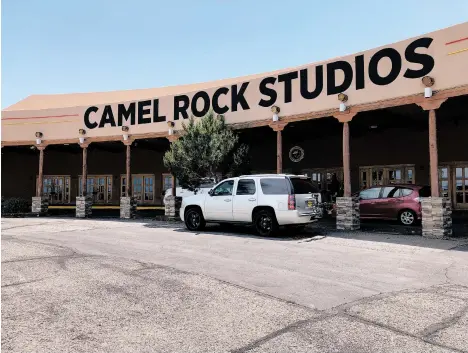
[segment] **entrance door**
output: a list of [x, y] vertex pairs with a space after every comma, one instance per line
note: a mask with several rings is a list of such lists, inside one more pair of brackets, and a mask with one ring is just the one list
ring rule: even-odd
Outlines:
[[206, 197], [205, 202], [205, 218], [208, 220], [231, 221], [233, 220], [233, 198], [234, 180], [227, 180], [216, 186], [213, 190], [212, 195]]
[[454, 198], [455, 208], [460, 209], [468, 209], [468, 164], [466, 165], [458, 165], [454, 167], [454, 190], [455, 196]]

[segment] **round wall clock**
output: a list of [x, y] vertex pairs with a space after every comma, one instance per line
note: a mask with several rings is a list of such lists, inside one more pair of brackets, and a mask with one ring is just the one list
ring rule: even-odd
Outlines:
[[295, 146], [291, 148], [289, 152], [289, 156], [290, 160], [294, 162], [298, 162], [302, 160], [304, 157], [304, 151], [301, 147], [297, 146]]

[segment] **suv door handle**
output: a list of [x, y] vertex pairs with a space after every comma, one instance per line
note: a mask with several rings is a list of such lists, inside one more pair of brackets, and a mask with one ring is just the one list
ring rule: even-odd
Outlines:
[[249, 198], [248, 201], [256, 201], [256, 199], [254, 198]]
[[224, 199], [225, 202], [231, 202], [231, 199]]

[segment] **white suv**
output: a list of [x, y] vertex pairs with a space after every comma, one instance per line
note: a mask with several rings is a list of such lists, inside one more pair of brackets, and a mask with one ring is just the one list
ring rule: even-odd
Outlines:
[[307, 176], [276, 174], [252, 175], [226, 179], [217, 184], [209, 193], [195, 195], [183, 198], [179, 216], [185, 223], [187, 228], [194, 231], [203, 229], [206, 222], [225, 223], [236, 223], [253, 224], [260, 235], [269, 236], [276, 232], [279, 226], [293, 226], [300, 228], [322, 217], [321, 196], [318, 189]]

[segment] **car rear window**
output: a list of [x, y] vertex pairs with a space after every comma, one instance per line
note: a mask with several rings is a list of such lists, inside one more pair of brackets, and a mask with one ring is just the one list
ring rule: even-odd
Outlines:
[[303, 194], [318, 193], [320, 192], [317, 186], [312, 183], [309, 179], [301, 178], [290, 178], [291, 181], [293, 186], [293, 192], [296, 194]]
[[263, 194], [268, 195], [285, 195], [289, 194], [290, 189], [287, 180], [284, 178], [262, 178], [261, 180], [260, 178], [260, 183]]
[[419, 191], [419, 196], [422, 197], [430, 197], [431, 195], [431, 191], [429, 186], [426, 186], [422, 187]]

